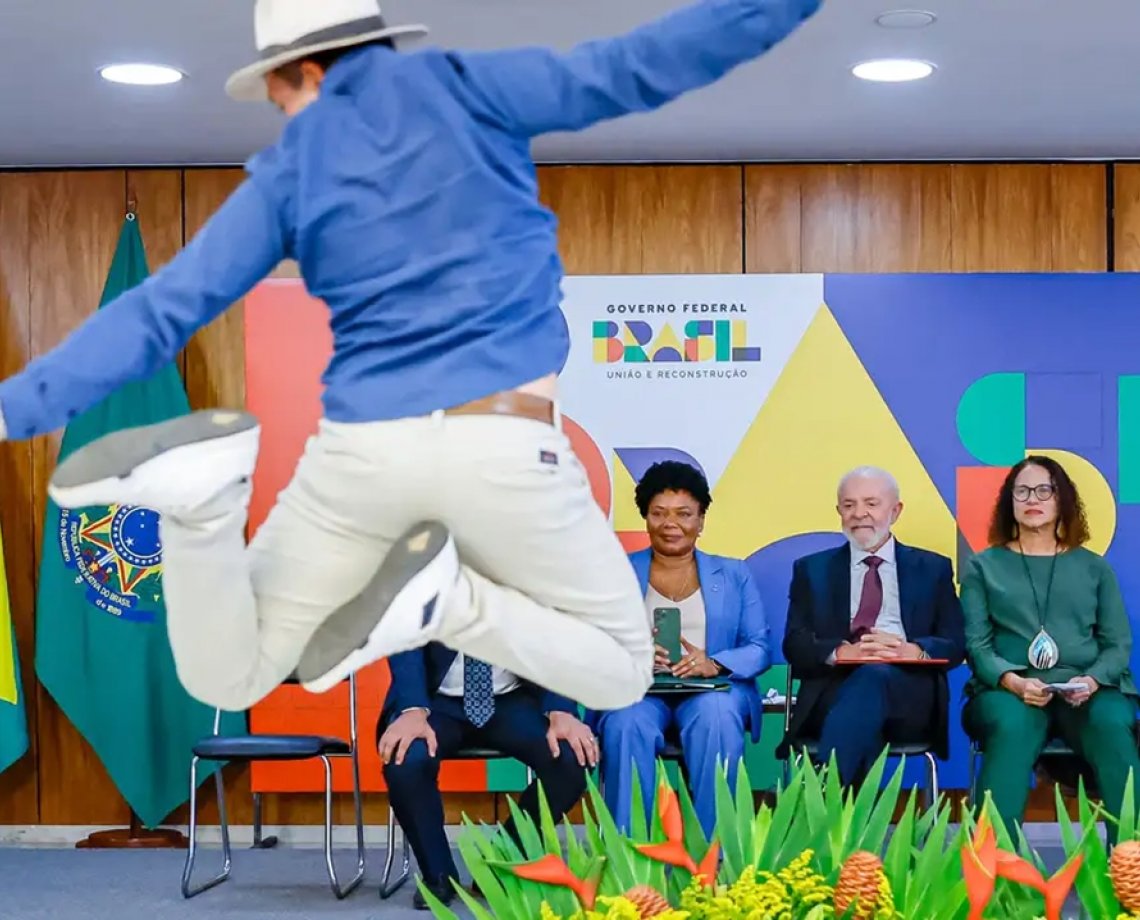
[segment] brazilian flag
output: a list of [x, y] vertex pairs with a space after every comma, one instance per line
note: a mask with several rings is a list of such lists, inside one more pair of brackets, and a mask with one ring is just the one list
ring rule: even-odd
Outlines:
[[18, 654], [11, 615], [4, 562], [2, 534], [0, 537], [0, 772], [4, 771], [22, 757], [28, 747], [26, 711], [22, 692]]
[[[162, 581], [162, 555], [157, 512], [144, 507], [119, 505], [63, 510], [48, 499], [37, 600], [36, 671], [43, 685], [97, 754], [122, 795], [145, 827], [155, 827], [188, 798], [188, 774], [192, 743], [212, 731], [214, 711], [190, 698], [178, 680], [168, 638]], [[68, 425], [62, 441], [60, 460], [94, 440], [120, 429], [161, 422], [189, 412], [188, 400], [177, 367], [172, 363], [149, 379], [125, 385]], [[129, 213], [122, 228], [101, 301], [101, 307], [148, 278], [146, 257], [137, 219]], [[225, 713], [222, 731], [233, 734], [245, 731], [243, 713]], [[213, 774], [209, 768], [198, 774], [203, 781]]]

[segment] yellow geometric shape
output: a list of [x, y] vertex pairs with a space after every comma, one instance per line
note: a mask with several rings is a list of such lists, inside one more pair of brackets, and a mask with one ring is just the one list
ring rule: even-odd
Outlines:
[[613, 475], [613, 528], [616, 532], [644, 530], [646, 525], [637, 508], [635, 497], [636, 484], [632, 476], [615, 452], [612, 461]]
[[15, 656], [17, 652], [14, 643], [14, 632], [12, 623], [4, 562], [2, 533], [0, 536], [0, 702], [16, 705], [19, 703]]
[[1062, 465], [1074, 483], [1084, 505], [1091, 538], [1085, 546], [1102, 556], [1110, 546], [1115, 533], [1117, 518], [1117, 504], [1111, 488], [1099, 470], [1086, 459], [1079, 455], [1065, 450], [1035, 449], [1026, 451], [1026, 455], [1035, 454], [1050, 458]]
[[842, 475], [856, 466], [875, 465], [890, 471], [899, 483], [904, 509], [893, 531], [900, 541], [956, 558], [957, 524], [949, 508], [835, 320], [824, 303], [780, 375], [713, 492], [717, 508], [732, 508], [732, 514], [711, 514], [701, 545], [705, 551], [743, 558], [767, 546], [793, 536], [815, 532], [840, 532], [840, 523], [836, 508], [836, 487]]

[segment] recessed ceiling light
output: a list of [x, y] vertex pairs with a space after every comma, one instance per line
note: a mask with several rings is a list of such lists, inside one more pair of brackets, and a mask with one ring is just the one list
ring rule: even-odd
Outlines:
[[882, 59], [863, 62], [853, 67], [852, 72], [859, 79], [878, 82], [904, 82], [922, 79], [931, 75], [935, 69], [933, 65], [925, 61], [906, 59]]
[[886, 11], [877, 17], [875, 21], [881, 27], [891, 29], [920, 29], [933, 24], [937, 18], [935, 14], [924, 10], [904, 10]]
[[176, 83], [183, 79], [185, 75], [180, 71], [169, 66], [135, 63], [108, 65], [100, 69], [100, 75], [110, 82], [133, 85], [155, 86]]

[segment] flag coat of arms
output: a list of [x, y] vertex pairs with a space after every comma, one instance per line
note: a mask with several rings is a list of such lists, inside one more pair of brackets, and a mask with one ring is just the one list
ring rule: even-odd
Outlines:
[[[213, 730], [214, 710], [190, 698], [179, 681], [168, 640], [162, 586], [162, 553], [157, 514], [149, 508], [121, 505], [62, 510], [48, 499], [37, 600], [36, 672], [46, 689], [97, 754], [122, 795], [145, 826], [154, 827], [189, 797], [187, 781], [192, 744]], [[59, 460], [93, 440], [117, 430], [160, 422], [190, 412], [187, 397], [177, 367], [172, 363], [147, 380], [127, 384], [67, 425]], [[148, 272], [140, 229], [132, 214], [124, 223], [99, 307], [146, 280]], [[244, 733], [245, 714], [224, 713], [223, 733]], [[203, 781], [214, 772], [208, 768], [198, 774]]]

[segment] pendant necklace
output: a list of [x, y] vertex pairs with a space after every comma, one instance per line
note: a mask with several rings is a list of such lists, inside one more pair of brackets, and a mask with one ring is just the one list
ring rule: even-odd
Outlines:
[[[1055, 641], [1045, 628], [1045, 618], [1048, 608], [1057, 556], [1057, 551], [1055, 547], [1049, 573], [1049, 579], [1046, 591], [1044, 609], [1040, 603], [1036, 587], [1023, 551], [1020, 553], [1024, 570], [1032, 591], [1039, 622], [1039, 631], [1030, 643], [1027, 656], [1030, 666], [1039, 670], [1047, 670], [1056, 666], [1059, 660], [1059, 650]], [[1019, 549], [1023, 548], [1019, 539]]]

